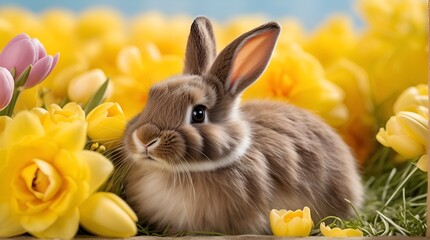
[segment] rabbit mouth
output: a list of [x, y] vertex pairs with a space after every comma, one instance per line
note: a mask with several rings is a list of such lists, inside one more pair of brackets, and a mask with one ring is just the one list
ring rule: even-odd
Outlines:
[[148, 155], [144, 154], [142, 158], [142, 160], [154, 161], [158, 161], [152, 157]]

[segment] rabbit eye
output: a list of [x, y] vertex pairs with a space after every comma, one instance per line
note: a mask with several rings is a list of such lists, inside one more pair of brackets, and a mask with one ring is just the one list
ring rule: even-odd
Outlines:
[[198, 105], [194, 107], [191, 113], [191, 122], [192, 124], [197, 123], [203, 123], [205, 120], [206, 111], [206, 107], [203, 105]]

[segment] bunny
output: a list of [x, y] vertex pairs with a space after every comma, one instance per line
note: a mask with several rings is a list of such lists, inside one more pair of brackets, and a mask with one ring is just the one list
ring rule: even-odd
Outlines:
[[263, 73], [270, 59], [280, 31], [279, 23], [270, 22], [241, 35], [217, 55], [213, 31], [210, 21], [204, 17], [197, 17], [192, 24], [187, 44], [183, 75], [174, 76], [151, 87], [146, 105], [142, 112], [128, 123], [122, 142], [127, 156], [124, 160], [134, 165], [127, 175], [124, 185], [126, 199], [142, 221], [149, 223], [157, 230], [173, 233], [181, 231], [210, 231], [231, 234], [270, 234], [269, 215], [271, 209], [302, 209], [305, 205], [311, 209], [314, 222], [330, 215], [346, 218], [353, 214], [353, 209], [346, 199], [358, 208], [362, 205], [363, 188], [355, 160], [348, 147], [335, 132], [322, 120], [313, 114], [283, 102], [267, 101], [251, 101], [240, 105], [240, 94]]

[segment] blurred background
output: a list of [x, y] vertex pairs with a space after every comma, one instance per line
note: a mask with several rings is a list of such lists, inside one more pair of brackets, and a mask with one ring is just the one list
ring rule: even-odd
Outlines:
[[156, 11], [169, 15], [185, 15], [193, 16], [204, 15], [210, 18], [223, 22], [227, 21], [242, 15], [262, 15], [269, 19], [277, 19], [289, 17], [299, 20], [307, 29], [313, 29], [320, 23], [330, 15], [334, 13], [343, 13], [352, 17], [356, 26], [361, 26], [362, 22], [357, 13], [354, 0], [312, 0], [290, 1], [274, 0], [270, 1], [252, 0], [227, 0], [209, 1], [187, 0], [177, 0], [173, 1], [165, 0], [151, 0], [131, 1], [109, 0], [95, 0], [91, 1], [85, 0], [64, 1], [48, 0], [29, 1], [27, 0], [0, 0], [0, 6], [17, 6], [38, 13], [51, 8], [64, 8], [76, 12], [80, 12], [89, 8], [93, 8], [102, 6], [111, 8], [116, 10], [128, 17], [133, 17], [143, 12]]
[[[18, 101], [16, 111], [41, 106], [72, 101], [85, 105], [90, 97], [107, 78], [111, 79], [106, 96], [107, 101], [119, 102], [128, 120], [135, 115], [145, 106], [150, 86], [164, 79], [182, 72], [186, 44], [190, 25], [196, 16], [203, 15], [211, 18], [219, 51], [238, 36], [270, 20], [276, 20], [281, 24], [282, 30], [270, 64], [259, 80], [244, 92], [243, 99], [270, 99], [287, 102], [316, 113], [338, 131], [355, 152], [360, 161], [364, 163], [377, 147], [375, 136], [393, 114], [393, 105], [399, 95], [409, 87], [428, 82], [428, 27], [427, 0], [270, 0], [221, 0], [213, 1], [179, 0], [172, 1], [160, 0], [123, 1], [117, 0], [83, 0], [65, 1], [43, 0], [34, 1], [22, 0], [7, 1], [0, 0], [0, 50], [17, 34], [24, 33], [41, 41], [49, 54], [61, 53], [60, 60], [50, 76], [39, 85], [24, 92]], [[420, 96], [427, 96], [426, 91], [417, 91]], [[428, 89], [423, 85], [417, 89]]]

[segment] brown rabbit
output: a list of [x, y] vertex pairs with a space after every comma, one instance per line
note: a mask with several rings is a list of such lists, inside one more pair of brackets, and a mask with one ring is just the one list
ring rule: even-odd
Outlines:
[[351, 216], [352, 208], [345, 199], [349, 200], [359, 208], [362, 202], [362, 187], [355, 160], [347, 146], [333, 130], [319, 118], [308, 112], [285, 103], [266, 101], [248, 102], [240, 106], [240, 94], [263, 73], [269, 61], [280, 31], [280, 26], [275, 22], [270, 22], [242, 35], [232, 42], [217, 56], [211, 23], [205, 17], [198, 17], [192, 24], [186, 50], [184, 74], [161, 82], [151, 88], [146, 106], [141, 114], [137, 115], [128, 125], [123, 141], [128, 160], [135, 164], [126, 179], [125, 188], [126, 198], [141, 220], [150, 223], [158, 229], [174, 233], [180, 231], [212, 231], [230, 234], [270, 234], [269, 215], [271, 209], [301, 209], [305, 206], [310, 207], [315, 222], [328, 215], [343, 217]]

